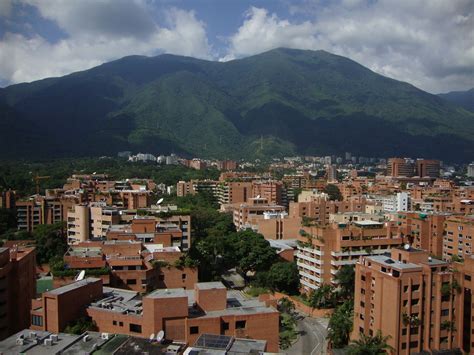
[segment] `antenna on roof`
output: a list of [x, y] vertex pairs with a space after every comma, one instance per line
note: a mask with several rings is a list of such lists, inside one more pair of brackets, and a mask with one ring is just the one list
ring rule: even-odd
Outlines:
[[157, 202], [156, 205], [160, 205], [164, 200], [164, 198], [160, 198]]
[[75, 281], [79, 281], [84, 279], [85, 275], [85, 270], [82, 270], [75, 279]]
[[165, 333], [164, 332], [162, 329], [159, 333], [157, 333], [156, 339], [158, 343], [162, 343], [161, 342], [164, 338]]
[[93, 175], [96, 175], [97, 173], [98, 172], [93, 172]]
[[404, 249], [408, 251], [410, 248], [410, 243], [409, 245], [408, 243], [404, 245]]
[[149, 338], [149, 341], [152, 342], [153, 342], [155, 335], [156, 334], [152, 333]]
[[261, 195], [257, 195], [256, 198], [259, 199], [261, 198]]

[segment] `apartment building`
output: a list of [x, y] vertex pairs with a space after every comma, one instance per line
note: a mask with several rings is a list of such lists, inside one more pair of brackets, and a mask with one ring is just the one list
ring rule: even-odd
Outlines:
[[[446, 262], [430, 257], [428, 252], [412, 248], [408, 244], [406, 248], [392, 249], [390, 255], [364, 256], [356, 263], [353, 339], [357, 339], [361, 333], [372, 336], [379, 330], [385, 335], [389, 335], [388, 344], [394, 349], [392, 354], [407, 354], [458, 349], [463, 347], [463, 337], [467, 337], [467, 350], [469, 354], [471, 339], [471, 296], [463, 287], [464, 280], [461, 272], [457, 271]], [[468, 314], [463, 313], [467, 308]]]
[[436, 178], [440, 176], [441, 161], [436, 160], [420, 159], [416, 159], [416, 176], [423, 178], [428, 177], [432, 178]]
[[398, 228], [398, 233], [407, 242], [415, 248], [425, 250], [437, 257], [445, 259], [443, 255], [443, 246], [445, 222], [446, 218], [450, 216], [444, 213], [431, 213], [409, 212], [399, 212], [394, 215], [394, 221]]
[[415, 168], [413, 160], [406, 158], [389, 158], [387, 164], [387, 176], [396, 177], [410, 177], [414, 176]]
[[230, 171], [236, 170], [238, 166], [237, 162], [232, 160], [226, 160], [222, 161], [218, 161], [217, 163], [217, 167], [219, 170]]
[[67, 323], [85, 314], [91, 317], [100, 332], [130, 335], [144, 338], [163, 330], [167, 339], [193, 344], [202, 333], [253, 339], [261, 339], [267, 342], [267, 352], [278, 352], [279, 335], [279, 312], [255, 299], [247, 299], [236, 291], [227, 291], [221, 282], [196, 283], [193, 290], [185, 290], [180, 288], [156, 290], [142, 297], [137, 292], [104, 287], [100, 279], [89, 278], [42, 294], [42, 300], [37, 302], [32, 312], [32, 319], [36, 319], [37, 325], [32, 326], [33, 329], [56, 332], [63, 330]]
[[410, 200], [408, 192], [397, 192], [396, 194], [388, 195], [370, 195], [369, 200], [370, 200], [377, 204], [380, 204], [385, 212], [389, 212], [408, 211], [410, 207]]
[[460, 216], [455, 215], [445, 218], [442, 258], [444, 259], [451, 260], [455, 256], [462, 258], [465, 258], [471, 255], [473, 250], [474, 226], [474, 216]]
[[105, 239], [107, 235], [107, 232], [111, 226], [120, 222], [120, 217], [119, 210], [114, 207], [109, 207], [103, 202], [101, 203], [96, 203], [76, 205], [69, 210], [67, 214], [67, 228], [68, 244], [75, 244], [86, 241], [90, 239]]
[[249, 198], [247, 203], [236, 204], [232, 206], [233, 214], [233, 221], [237, 230], [256, 229], [256, 226], [259, 220], [279, 217], [281, 218], [286, 216], [285, 207], [280, 205], [269, 203], [267, 198], [260, 197], [258, 198]]
[[16, 195], [15, 191], [11, 190], [5, 190], [7, 191], [2, 191], [0, 194], [0, 208], [12, 209], [15, 207]]
[[265, 198], [270, 204], [283, 205], [283, 206], [287, 204], [287, 200], [286, 191], [284, 184], [279, 181], [270, 180], [266, 181], [252, 181], [252, 197], [256, 198], [258, 197]]
[[308, 218], [321, 225], [329, 224], [329, 218], [330, 214], [350, 212], [365, 212], [365, 209], [368, 203], [364, 197], [355, 197], [347, 201], [331, 201], [326, 194], [313, 194], [303, 191], [300, 195], [297, 202], [290, 202], [289, 207], [289, 216], [292, 217]]
[[0, 339], [3, 339], [16, 332], [28, 327], [30, 322], [29, 310], [36, 293], [36, 261], [34, 248], [23, 248], [16, 247], [12, 248], [0, 248]]
[[221, 206], [226, 205], [239, 203], [243, 203], [247, 202], [250, 197], [253, 197], [252, 191], [252, 182], [222, 182], [217, 185], [216, 190], [216, 194], [218, 201]]
[[[178, 247], [165, 247], [160, 244], [144, 244], [140, 241], [124, 240], [113, 240], [96, 243], [83, 243], [70, 247], [63, 258], [69, 269], [89, 271], [109, 269], [102, 281], [110, 286], [133, 290], [142, 293], [151, 291], [160, 288], [192, 288], [197, 281], [197, 268], [185, 267], [175, 267], [174, 263], [183, 255]], [[73, 280], [69, 278], [61, 282], [69, 283]]]
[[396, 228], [389, 223], [383, 223], [367, 220], [345, 224], [333, 224], [315, 227], [302, 227], [301, 231], [298, 236], [299, 243], [296, 258], [299, 271], [302, 290], [306, 293], [318, 288], [324, 284], [335, 284], [334, 277], [343, 265], [354, 265], [361, 256], [383, 254], [393, 248], [403, 244], [403, 240], [396, 232]]
[[182, 197], [188, 195], [193, 195], [199, 192], [206, 192], [214, 196], [216, 195], [217, 182], [212, 180], [192, 180], [188, 182], [182, 181], [178, 182], [176, 187], [177, 195], [178, 197]]

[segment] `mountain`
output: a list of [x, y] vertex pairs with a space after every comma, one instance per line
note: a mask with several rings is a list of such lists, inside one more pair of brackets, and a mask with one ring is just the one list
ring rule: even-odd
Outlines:
[[84, 71], [61, 77], [14, 85], [0, 90], [0, 158], [115, 155], [117, 151], [127, 150], [166, 153], [173, 152], [191, 156], [231, 158], [279, 156], [293, 154], [333, 154], [347, 151], [364, 156], [418, 156], [438, 158], [450, 161], [460, 161], [474, 157], [474, 114], [408, 84], [379, 75], [349, 59], [322, 51], [311, 51], [280, 48], [246, 58], [223, 63], [172, 55], [162, 55], [154, 57], [130, 56]]
[[464, 108], [469, 111], [474, 112], [474, 88], [466, 91], [454, 91], [442, 94], [438, 94], [438, 96], [454, 104]]

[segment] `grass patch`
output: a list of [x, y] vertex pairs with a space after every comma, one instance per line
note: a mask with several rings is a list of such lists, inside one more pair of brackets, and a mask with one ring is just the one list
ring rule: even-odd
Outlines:
[[262, 287], [255, 287], [251, 286], [245, 290], [245, 292], [248, 296], [253, 297], [257, 297], [263, 294], [271, 293], [270, 292], [270, 290], [266, 288]]

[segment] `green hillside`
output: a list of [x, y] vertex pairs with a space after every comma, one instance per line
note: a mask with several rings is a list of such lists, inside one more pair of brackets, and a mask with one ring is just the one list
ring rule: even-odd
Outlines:
[[131, 56], [71, 75], [11, 86], [0, 91], [0, 158], [31, 157], [88, 156], [111, 154], [124, 150], [164, 153], [174, 152], [191, 156], [231, 158], [279, 156], [289, 154], [330, 154], [350, 151], [358, 155], [373, 156], [405, 155], [430, 157], [453, 161], [471, 159], [474, 155], [474, 114], [408, 84], [381, 76], [349, 59], [322, 51], [276, 49], [259, 55], [223, 63], [171, 55], [153, 57]]

